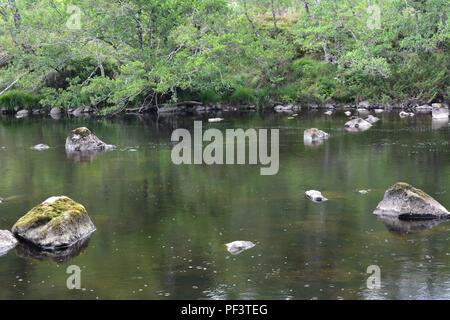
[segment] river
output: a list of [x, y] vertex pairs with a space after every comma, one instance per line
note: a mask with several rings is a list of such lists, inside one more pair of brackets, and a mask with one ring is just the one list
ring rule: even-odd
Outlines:
[[[101, 119], [0, 118], [0, 197], [5, 199], [0, 205], [0, 229], [10, 229], [18, 218], [50, 196], [67, 195], [85, 206], [97, 230], [85, 247], [65, 258], [33, 254], [16, 249], [0, 257], [0, 299], [410, 299], [450, 299], [450, 223], [442, 223], [431, 228], [405, 233], [402, 226], [393, 226], [371, 214], [387, 188], [398, 181], [404, 181], [424, 190], [450, 208], [450, 131], [448, 125], [433, 125], [430, 114], [402, 119], [394, 112], [381, 114], [382, 120], [368, 131], [356, 134], [347, 133], [343, 128], [346, 118], [342, 112], [330, 117], [318, 112], [301, 112], [297, 118], [289, 120], [287, 116], [260, 113], [224, 114], [225, 121], [218, 123], [203, 122], [204, 128], [280, 128], [280, 166], [277, 176], [260, 176], [260, 165], [174, 165], [171, 160], [171, 132], [178, 127], [192, 130], [193, 121], [207, 117], [161, 117], [157, 122], [154, 118], [129, 116], [111, 120]], [[81, 126], [89, 127], [102, 140], [118, 146], [116, 150], [84, 159], [67, 156], [64, 147], [65, 139], [70, 130]], [[303, 131], [315, 126], [331, 134], [330, 139], [320, 146], [304, 146]], [[72, 265], [81, 267], [81, 290], [67, 290], [67, 267]], [[238, 255], [228, 253], [224, 244], [236, 240], [247, 240], [255, 242], [255, 247]], [[377, 265], [381, 271], [381, 289], [369, 289], [366, 284], [368, 266]], [[304, 192], [310, 189], [321, 190], [330, 201], [318, 205], [305, 198]], [[42, 152], [31, 150], [32, 145], [45, 142], [52, 148]], [[370, 190], [366, 195], [358, 190]]]

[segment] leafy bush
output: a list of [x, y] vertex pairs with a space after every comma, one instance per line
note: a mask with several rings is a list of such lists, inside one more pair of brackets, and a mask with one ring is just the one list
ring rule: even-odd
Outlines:
[[20, 90], [12, 90], [7, 92], [0, 96], [0, 108], [13, 109], [16, 107], [21, 107], [26, 109], [30, 109], [33, 107], [39, 106], [39, 98], [36, 96]]

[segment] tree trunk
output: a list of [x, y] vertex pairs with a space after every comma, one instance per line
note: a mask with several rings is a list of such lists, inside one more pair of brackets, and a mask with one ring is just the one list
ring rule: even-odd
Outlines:
[[139, 11], [137, 13], [135, 18], [136, 22], [136, 33], [138, 44], [139, 49], [142, 49], [143, 47], [143, 34], [141, 18], [141, 14], [142, 12], [140, 8]]
[[303, 0], [304, 7], [306, 12], [309, 17], [310, 14], [309, 5], [307, 1], [308, 0]]
[[271, 6], [272, 16], [274, 28], [274, 34], [277, 34], [278, 33], [277, 22], [276, 13], [275, 11], [274, 0], [271, 0]]
[[255, 23], [254, 22], [250, 16], [248, 12], [247, 0], [243, 0], [244, 8], [244, 13], [253, 30], [253, 32], [257, 37], [258, 35]]

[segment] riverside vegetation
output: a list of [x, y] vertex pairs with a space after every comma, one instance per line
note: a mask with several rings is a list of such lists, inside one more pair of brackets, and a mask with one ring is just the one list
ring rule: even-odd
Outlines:
[[414, 1], [294, 0], [181, 0], [165, 1], [121, 0], [77, 1], [76, 6], [68, 0], [52, 1], [9, 0], [0, 3], [0, 106], [3, 110], [63, 108], [67, 110], [87, 111], [105, 115], [128, 111], [142, 112], [164, 107], [183, 106], [187, 103], [244, 105], [299, 104], [304, 103], [319, 104], [331, 101], [338, 103], [352, 103], [365, 100], [380, 104], [399, 102], [442, 102], [450, 97], [449, 19], [450, 3], [446, 0]]

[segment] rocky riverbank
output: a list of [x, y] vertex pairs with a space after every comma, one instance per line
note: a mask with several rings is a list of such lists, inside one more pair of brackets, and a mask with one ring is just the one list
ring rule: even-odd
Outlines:
[[[402, 102], [395, 102], [387, 104], [378, 103], [374, 103], [367, 101], [361, 101], [357, 103], [342, 103], [332, 102], [320, 103], [312, 102], [300, 104], [292, 104], [274, 103], [270, 105], [261, 106], [251, 105], [235, 105], [219, 103], [211, 104], [206, 104], [195, 101], [191, 101], [181, 102], [174, 105], [147, 106], [136, 108], [126, 108], [114, 113], [115, 115], [122, 114], [144, 114], [148, 113], [162, 115], [182, 115], [212, 113], [217, 112], [255, 111], [260, 110], [281, 113], [294, 113], [303, 110], [322, 110], [330, 116], [336, 110], [376, 111], [374, 113], [380, 113], [384, 111], [398, 110], [403, 112], [408, 115], [415, 113], [431, 113], [434, 105], [442, 105], [448, 108], [449, 103], [441, 101], [425, 102], [411, 100]], [[13, 115], [17, 118], [24, 118], [31, 116], [48, 115], [55, 119], [61, 118], [64, 116], [79, 117], [98, 116], [104, 116], [105, 114], [95, 107], [87, 106], [82, 106], [65, 110], [61, 108], [54, 108], [48, 109], [44, 108], [24, 109], [19, 106], [12, 109], [0, 108], [0, 114], [5, 115]]]

